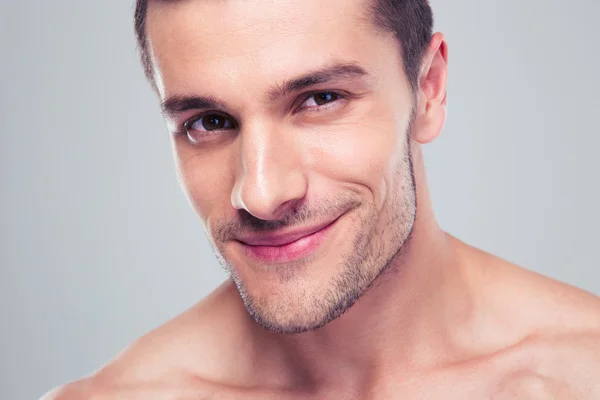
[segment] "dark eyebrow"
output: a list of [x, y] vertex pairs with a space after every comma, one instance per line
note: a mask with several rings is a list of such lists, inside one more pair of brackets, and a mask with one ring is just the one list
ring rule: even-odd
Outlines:
[[212, 97], [208, 96], [170, 96], [162, 102], [161, 106], [163, 115], [171, 117], [178, 114], [189, 110], [198, 109], [226, 109], [227, 107], [224, 103], [219, 101]]
[[[275, 86], [267, 92], [268, 98], [270, 102], [274, 102], [283, 97], [291, 93], [305, 89], [311, 86], [341, 79], [350, 79], [358, 77], [370, 77], [370, 75], [361, 67], [353, 63], [339, 63], [331, 66], [310, 72], [298, 77], [285, 81], [280, 85]], [[197, 109], [214, 109], [227, 110], [227, 105], [211, 96], [203, 96], [173, 95], [165, 99], [161, 105], [162, 112], [165, 117], [173, 117], [186, 111]]]
[[350, 79], [358, 77], [369, 77], [368, 72], [364, 69], [356, 64], [352, 63], [339, 63], [331, 66], [316, 70], [295, 78], [285, 81], [280, 85], [268, 91], [268, 97], [269, 101], [274, 102], [278, 99], [294, 92], [302, 90], [314, 85], [325, 83], [338, 79]]

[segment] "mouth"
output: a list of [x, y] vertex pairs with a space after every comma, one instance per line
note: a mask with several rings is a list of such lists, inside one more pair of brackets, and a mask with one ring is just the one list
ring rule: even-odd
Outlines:
[[321, 245], [327, 237], [333, 227], [339, 219], [339, 217], [332, 221], [312, 227], [286, 233], [255, 236], [241, 239], [238, 240], [245, 254], [250, 257], [264, 263], [272, 263], [274, 264], [295, 261], [308, 256], [316, 251]]

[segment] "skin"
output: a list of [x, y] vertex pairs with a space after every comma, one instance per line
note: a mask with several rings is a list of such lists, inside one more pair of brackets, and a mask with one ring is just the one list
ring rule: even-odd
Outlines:
[[[172, 106], [164, 113], [172, 138], [181, 184], [204, 225], [218, 259], [233, 277], [188, 311], [146, 335], [95, 374], [49, 393], [43, 399], [325, 399], [414, 399], [600, 399], [600, 300], [591, 294], [528, 271], [468, 245], [444, 232], [437, 224], [430, 203], [421, 148], [441, 133], [446, 113], [447, 46], [443, 34], [435, 33], [423, 57], [418, 89], [413, 93], [404, 73], [397, 40], [390, 34], [376, 30], [363, 15], [367, 5], [361, 0], [297, 1], [207, 1], [151, 2], [147, 23], [159, 97]], [[234, 238], [256, 232], [283, 232], [336, 219], [330, 232], [316, 252], [300, 260], [280, 263], [261, 262], [248, 256]], [[337, 65], [360, 67], [367, 75], [349, 74], [293, 92], [275, 95], [291, 79]], [[182, 124], [200, 115], [217, 112], [231, 119], [233, 129], [185, 134]], [[188, 96], [209, 96], [221, 103], [220, 108], [197, 108], [175, 112], [173, 100]], [[319, 105], [311, 95], [328, 91], [345, 95]]]

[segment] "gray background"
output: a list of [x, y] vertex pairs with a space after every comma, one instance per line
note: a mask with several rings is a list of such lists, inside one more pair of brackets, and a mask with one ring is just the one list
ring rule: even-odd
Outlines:
[[[132, 3], [121, 0], [87, 1], [2, 0], [0, 11], [0, 175], [1, 191], [0, 228], [0, 399], [34, 399], [52, 387], [91, 372], [140, 335], [187, 308], [226, 278], [216, 263], [197, 220], [177, 184], [167, 134], [154, 97], [139, 68], [132, 30]], [[462, 239], [529, 268], [600, 294], [600, 276], [596, 254], [600, 219], [598, 110], [600, 88], [598, 51], [600, 2], [593, 0], [433, 0], [437, 29], [446, 33], [450, 48], [449, 117], [443, 135], [425, 150], [434, 205], [442, 226]]]

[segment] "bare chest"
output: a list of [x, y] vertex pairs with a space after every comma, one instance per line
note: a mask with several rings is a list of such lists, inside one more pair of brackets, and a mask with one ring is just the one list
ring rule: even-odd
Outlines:
[[155, 397], [161, 400], [215, 399], [224, 400], [319, 400], [327, 399], [370, 400], [475, 400], [528, 400], [532, 399], [541, 400], [549, 399], [558, 400], [592, 400], [593, 398], [574, 391], [565, 382], [547, 378], [531, 372], [520, 371], [516, 369], [513, 373], [502, 375], [488, 374], [486, 370], [479, 373], [472, 372], [450, 372], [425, 376], [407, 380], [390, 380], [362, 391], [353, 390], [354, 385], [341, 385], [313, 392], [306, 390], [287, 391], [263, 389], [234, 389], [223, 387], [199, 387], [193, 396], [177, 396]]
[[163, 386], [159, 392], [154, 388], [141, 388], [138, 398], [133, 395], [105, 397], [113, 399], [120, 398], [131, 400], [141, 399], [172, 400], [207, 400], [211, 399], [228, 400], [297, 400], [343, 399], [378, 400], [418, 400], [506, 400], [510, 399], [600, 400], [600, 371], [597, 363], [584, 362], [584, 355], [573, 357], [572, 346], [569, 351], [561, 351], [555, 346], [552, 351], [548, 348], [533, 352], [529, 351], [509, 353], [500, 357], [492, 358], [408, 376], [391, 372], [375, 382], [359, 384], [343, 377], [334, 383], [316, 388], [297, 388], [293, 390], [282, 390], [257, 387], [251, 388], [234, 388], [223, 385], [211, 385], [194, 379], [188, 380], [189, 386], [180, 384]]
[[322, 400], [326, 399], [353, 400], [480, 400], [528, 400], [532, 399], [539, 400], [591, 400], [595, 399], [582, 392], [576, 392], [564, 382], [543, 377], [534, 373], [515, 371], [510, 374], [493, 376], [485, 371], [478, 373], [453, 371], [410, 379], [389, 380], [362, 391], [353, 390], [354, 384], [342, 385], [312, 392], [302, 389], [285, 391], [261, 388], [249, 389], [233, 388], [203, 384], [190, 385], [186, 387], [140, 387], [134, 390], [121, 391], [90, 398], [96, 400], [113, 399], [142, 400], [301, 400]]

